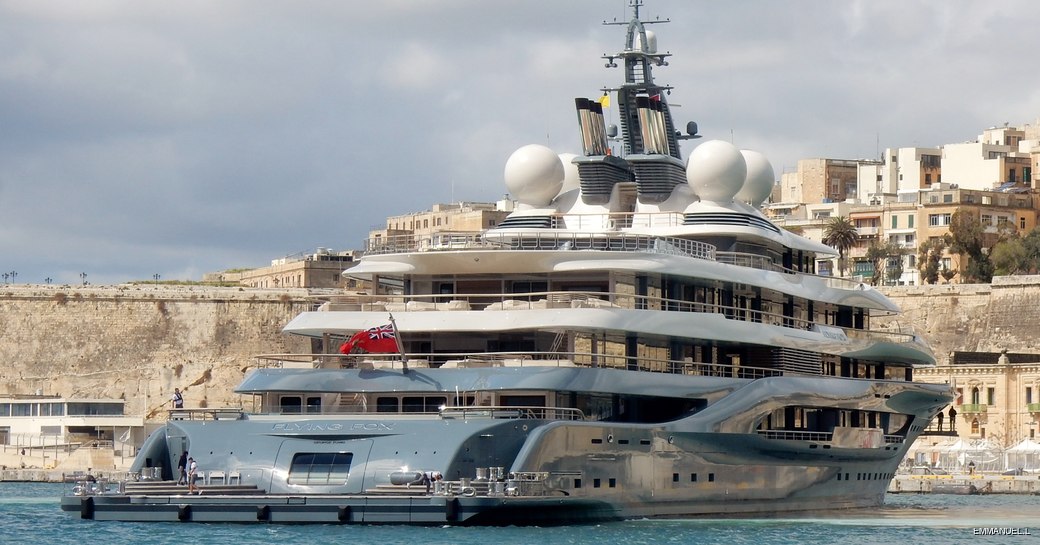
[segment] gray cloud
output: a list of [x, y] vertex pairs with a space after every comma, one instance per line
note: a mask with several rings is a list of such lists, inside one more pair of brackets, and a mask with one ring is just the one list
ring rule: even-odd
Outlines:
[[[204, 271], [266, 264], [270, 259], [316, 247], [353, 248], [387, 216], [420, 210], [448, 200], [495, 200], [503, 195], [502, 168], [511, 151], [527, 143], [547, 143], [561, 153], [578, 149], [572, 97], [595, 96], [622, 76], [603, 67], [600, 54], [620, 49], [623, 28], [598, 25], [603, 19], [627, 18], [624, 0], [381, 2], [377, 5], [332, 1], [69, 2], [13, 0], [0, 4], [0, 270], [18, 272], [17, 282], [78, 283], [81, 271], [95, 284], [150, 278], [199, 278]], [[675, 86], [676, 121], [697, 120], [705, 137], [726, 139], [767, 154], [778, 173], [807, 157], [872, 158], [879, 147], [928, 146], [973, 139], [987, 125], [1028, 122], [1040, 116], [1040, 76], [1029, 63], [1040, 37], [1024, 30], [1040, 16], [1040, 6], [1028, 0], [994, 3], [880, 2], [724, 2], [655, 0], [643, 12], [673, 19], [671, 24], [655, 26], [661, 49], [675, 53], [669, 66], [656, 71], [658, 81]]]

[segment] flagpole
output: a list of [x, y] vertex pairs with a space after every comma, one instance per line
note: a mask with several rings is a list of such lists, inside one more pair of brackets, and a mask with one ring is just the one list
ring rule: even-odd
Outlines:
[[407, 372], [408, 368], [407, 363], [407, 356], [405, 353], [402, 340], [396, 323], [391, 313], [389, 313], [389, 320], [394, 333], [395, 341], [402, 360], [403, 372]]

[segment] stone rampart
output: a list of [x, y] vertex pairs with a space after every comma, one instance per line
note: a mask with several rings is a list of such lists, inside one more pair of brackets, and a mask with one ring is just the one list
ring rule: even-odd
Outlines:
[[875, 319], [873, 326], [894, 322], [912, 327], [930, 343], [940, 363], [944, 363], [953, 351], [999, 352], [1004, 348], [1010, 352], [1040, 353], [1040, 276], [997, 277], [992, 284], [952, 284], [892, 287], [880, 288], [903, 309], [903, 313], [897, 317]]
[[44, 393], [74, 398], [125, 398], [127, 414], [142, 414], [151, 420], [165, 416], [174, 387], [182, 389], [187, 407], [240, 406], [244, 401], [230, 391], [255, 364], [253, 355], [310, 351], [308, 341], [287, 336], [279, 331], [291, 318], [311, 305], [307, 290], [258, 290], [254, 289], [172, 286], [52, 287], [12, 285], [0, 287], [0, 394]]
[[[231, 391], [256, 363], [252, 357], [259, 354], [308, 352], [308, 341], [281, 333], [281, 328], [298, 313], [314, 305], [310, 292], [302, 289], [262, 290], [258, 289], [169, 286], [62, 287], [13, 285], [0, 287], [0, 394], [46, 393], [78, 398], [125, 398], [128, 414], [144, 414], [149, 420], [163, 417], [174, 387], [182, 388], [189, 407], [241, 406], [245, 401]], [[931, 343], [941, 364], [952, 351], [972, 351], [1040, 353], [1040, 276], [999, 278], [989, 285], [942, 285], [881, 288], [905, 310], [901, 316], [874, 319], [873, 327], [912, 327]]]

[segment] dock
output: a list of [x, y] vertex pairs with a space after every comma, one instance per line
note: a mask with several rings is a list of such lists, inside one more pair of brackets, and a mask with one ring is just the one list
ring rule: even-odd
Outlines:
[[1023, 494], [1040, 495], [1040, 475], [1014, 475], [968, 474], [954, 474], [950, 475], [897, 475], [890, 483], [887, 493], [950, 494]]

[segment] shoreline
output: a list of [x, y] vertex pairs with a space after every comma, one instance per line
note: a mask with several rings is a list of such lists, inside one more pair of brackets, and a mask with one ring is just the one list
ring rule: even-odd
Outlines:
[[886, 492], [890, 494], [940, 494], [973, 495], [1006, 494], [1019, 495], [1040, 495], [1040, 474], [1014, 476], [998, 474], [977, 474], [927, 475], [895, 475]]

